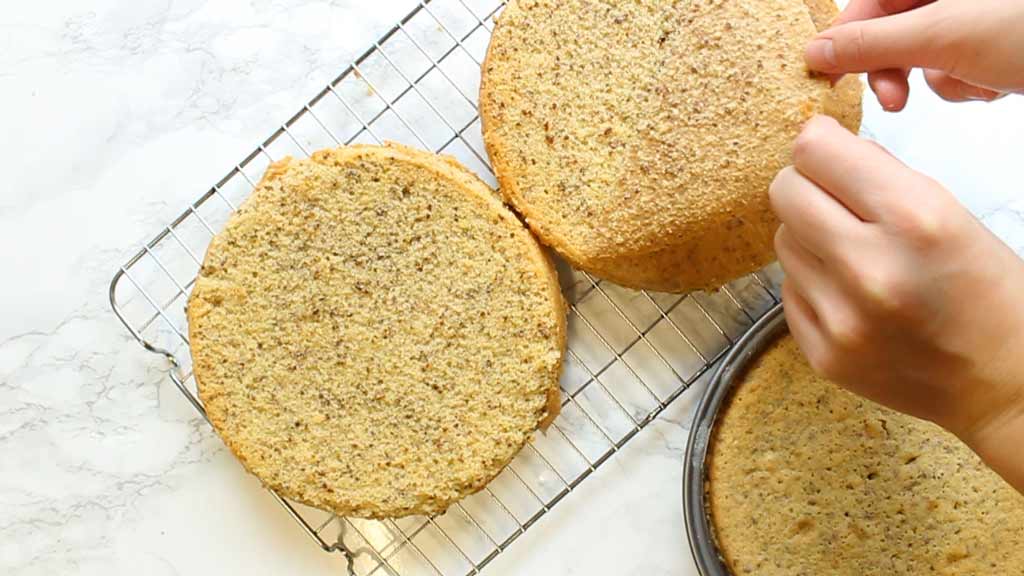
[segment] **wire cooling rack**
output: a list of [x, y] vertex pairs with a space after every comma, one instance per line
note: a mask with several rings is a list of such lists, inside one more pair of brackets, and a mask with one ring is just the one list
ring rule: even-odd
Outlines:
[[[619, 450], [680, 395], [709, 372], [739, 336], [777, 302], [779, 272], [773, 268], [731, 283], [718, 292], [675, 295], [631, 291], [559, 265], [560, 280], [570, 308], [568, 353], [562, 378], [562, 412], [546, 434], [537, 434], [510, 465], [482, 491], [454, 505], [444, 515], [380, 521], [340, 518], [273, 495], [311, 538], [324, 550], [345, 555], [350, 575], [463, 575], [476, 574]], [[110, 299], [115, 313], [143, 348], [166, 357], [171, 364], [170, 379], [204, 418], [192, 375], [184, 308], [208, 242], [253, 188], [269, 162], [286, 155], [307, 156], [312, 150], [352, 143], [380, 143], [387, 139], [454, 156], [494, 185], [495, 180], [483, 149], [477, 106], [480, 68], [495, 17], [505, 3], [497, 0], [424, 0], [229, 172], [120, 267], [110, 285]]]

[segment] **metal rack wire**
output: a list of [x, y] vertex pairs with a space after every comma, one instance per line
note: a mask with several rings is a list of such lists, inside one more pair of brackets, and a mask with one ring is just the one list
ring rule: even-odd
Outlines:
[[[773, 268], [732, 283], [719, 292], [683, 296], [630, 291], [559, 265], [563, 289], [570, 305], [568, 354], [562, 381], [562, 413], [546, 434], [539, 434], [487, 488], [455, 505], [444, 515], [379, 521], [340, 518], [273, 495], [322, 550], [346, 555], [349, 574], [428, 575], [440, 576], [476, 574], [622, 448], [685, 391], [708, 374], [740, 334], [777, 303], [779, 273]], [[280, 127], [120, 267], [110, 284], [110, 301], [117, 316], [142, 347], [170, 361], [169, 377], [194, 408], [205, 417], [192, 377], [184, 306], [210, 239], [252, 189], [267, 164], [285, 155], [305, 155], [321, 147], [392, 140], [454, 156], [495, 185], [482, 143], [476, 99], [480, 67], [495, 16], [505, 3], [498, 0], [424, 0]]]

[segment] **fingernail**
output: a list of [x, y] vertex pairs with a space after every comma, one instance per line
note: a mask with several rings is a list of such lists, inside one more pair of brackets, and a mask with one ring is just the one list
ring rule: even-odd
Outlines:
[[835, 48], [832, 40], [827, 38], [812, 40], [808, 45], [805, 58], [808, 65], [811, 69], [822, 71], [831, 71], [836, 69], [837, 63]]

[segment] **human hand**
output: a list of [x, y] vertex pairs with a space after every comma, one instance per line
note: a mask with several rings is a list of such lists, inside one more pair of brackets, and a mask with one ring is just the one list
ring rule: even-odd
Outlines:
[[784, 311], [792, 333], [814, 370], [857, 393], [891, 408], [933, 421], [958, 435], [1019, 490], [1024, 491], [1024, 464], [1014, 448], [1024, 440], [1024, 312], [1021, 308], [1024, 285], [1024, 263], [936, 182], [906, 166], [879, 146], [854, 136], [828, 117], [812, 118], [794, 144], [793, 165], [782, 171], [769, 188], [772, 206], [782, 223], [776, 237], [776, 251], [786, 275], [783, 286]]
[[809, 43], [805, 58], [810, 69], [838, 77], [847, 73], [867, 72], [870, 85], [884, 109], [894, 112], [903, 109], [909, 96], [908, 73], [914, 67], [923, 68], [928, 85], [941, 97], [950, 101], [993, 100], [1007, 93], [1024, 91], [1024, 0], [852, 0], [834, 24]]

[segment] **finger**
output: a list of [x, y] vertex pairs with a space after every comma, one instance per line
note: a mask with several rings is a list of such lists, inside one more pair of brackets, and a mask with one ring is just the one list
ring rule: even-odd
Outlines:
[[[819, 27], [820, 32], [846, 23], [882, 17], [902, 12], [934, 2], [936, 0], [854, 0], [826, 27]], [[893, 89], [882, 88], [883, 95], [872, 83], [872, 87], [884, 109], [888, 111], [895, 111], [902, 110], [909, 95], [909, 86], [905, 86], [901, 93], [899, 89], [900, 82], [895, 78]], [[827, 75], [834, 86], [842, 78], [842, 74]], [[883, 85], [889, 84], [889, 80], [883, 79]]]
[[803, 353], [811, 362], [812, 366], [816, 366], [828, 351], [827, 342], [819, 326], [817, 316], [813, 308], [804, 297], [794, 281], [788, 277], [783, 281], [782, 290], [782, 298], [785, 317], [791, 333]]
[[910, 87], [908, 81], [909, 69], [891, 69], [874, 72], [868, 75], [869, 84], [883, 109], [890, 112], [900, 111], [904, 109], [908, 100]]
[[824, 261], [801, 243], [792, 232], [789, 226], [783, 224], [777, 229], [774, 240], [774, 245], [780, 264], [787, 276], [791, 276], [799, 280], [805, 285], [811, 285], [815, 282], [815, 278], [821, 275], [825, 268]]
[[888, 156], [897, 162], [899, 162], [902, 166], [907, 167], [904, 163], [896, 157], [886, 148], [874, 140], [870, 140], [866, 138], [861, 139], [879, 152]]
[[824, 190], [856, 217], [867, 222], [878, 222], [898, 199], [886, 191], [906, 189], [910, 184], [909, 179], [913, 173], [901, 162], [875, 144], [851, 134], [830, 117], [816, 116], [808, 122], [794, 144], [793, 159], [796, 170], [816, 186]]
[[952, 58], [957, 55], [949, 48], [947, 26], [941, 26], [942, 4], [933, 3], [911, 11], [862, 21], [848, 22], [825, 31], [809, 43], [805, 53], [805, 59], [810, 69], [828, 74], [839, 74], [857, 72], [870, 72], [894, 68], [915, 67], [926, 67], [948, 69]]
[[821, 296], [822, 291], [817, 289], [827, 280], [825, 264], [819, 257], [802, 245], [786, 225], [782, 224], [777, 230], [774, 240], [774, 246], [779, 263], [787, 279], [792, 280], [795, 284], [807, 288], [800, 292], [804, 298], [815, 310], [820, 309], [827, 304], [826, 299]]
[[802, 175], [793, 167], [787, 167], [778, 174], [769, 189], [769, 196], [772, 207], [779, 220], [787, 226], [803, 245], [807, 247], [818, 257], [826, 261], [836, 257], [836, 239], [850, 234], [850, 229], [860, 223], [855, 216], [827, 192]]
[[[815, 311], [827, 311], [842, 305], [842, 290], [837, 283], [828, 263], [823, 261], [798, 239], [784, 223], [777, 229], [774, 245], [779, 262], [786, 276], [794, 281], [795, 285], [801, 287], [801, 294]], [[819, 326], [826, 327], [819, 316]]]
[[938, 95], [945, 100], [952, 102], [981, 101], [989, 102], [1004, 97], [1004, 93], [974, 85], [955, 78], [940, 70], [926, 69], [924, 75], [929, 87]]
[[933, 2], [935, 0], [852, 0], [836, 19], [833, 26], [850, 22], [882, 17], [907, 11]]

